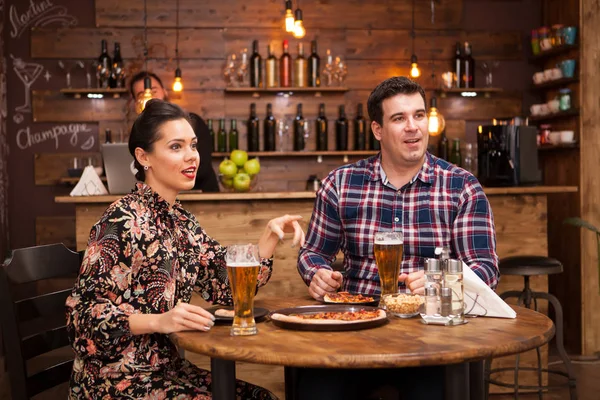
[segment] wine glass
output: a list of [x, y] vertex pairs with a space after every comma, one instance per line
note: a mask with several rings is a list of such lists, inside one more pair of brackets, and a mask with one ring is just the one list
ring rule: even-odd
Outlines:
[[483, 62], [481, 65], [481, 69], [483, 70], [485, 78], [484, 80], [485, 82], [485, 87], [492, 87], [493, 85], [493, 73], [495, 69], [499, 66], [499, 61], [493, 61], [491, 62]]
[[338, 55], [335, 59], [334, 76], [335, 82], [336, 82], [338, 86], [342, 86], [347, 74], [347, 65], [345, 61], [341, 59]]
[[227, 86], [231, 86], [233, 82], [233, 77], [234, 77], [237, 65], [237, 55], [235, 54], [229, 54], [226, 61], [225, 65], [223, 69], [223, 75]]
[[285, 118], [281, 118], [277, 121], [278, 151], [282, 152], [288, 150], [289, 132], [289, 126], [288, 119], [284, 117]]
[[332, 57], [330, 49], [327, 49], [326, 63], [322, 72], [323, 77], [322, 82], [324, 82], [326, 87], [327, 86], [331, 86], [334, 78], [334, 68], [333, 57]]
[[305, 118], [303, 122], [304, 138], [304, 149], [302, 150], [307, 150], [309, 137], [310, 137], [310, 124], [308, 120], [308, 119]]
[[248, 52], [246, 47], [240, 52], [241, 58], [240, 56], [240, 61], [236, 70], [237, 82], [239, 86], [245, 86], [246, 83], [248, 83], [249, 66], [248, 63]]

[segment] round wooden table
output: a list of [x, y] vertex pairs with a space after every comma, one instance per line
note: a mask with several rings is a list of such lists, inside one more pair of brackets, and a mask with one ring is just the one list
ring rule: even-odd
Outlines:
[[[440, 365], [447, 366], [446, 382], [455, 388], [446, 388], [448, 396], [465, 399], [465, 391], [469, 384], [469, 362], [473, 368], [471, 380], [476, 373], [478, 382], [475, 390], [479, 393], [483, 384], [483, 370], [481, 360], [523, 352], [547, 343], [554, 334], [554, 323], [545, 315], [520, 307], [513, 307], [517, 313], [517, 319], [483, 318], [469, 318], [466, 325], [448, 327], [422, 324], [420, 318], [402, 319], [390, 315], [389, 323], [376, 328], [352, 331], [328, 332], [297, 331], [279, 328], [269, 321], [258, 323], [258, 336], [230, 337], [230, 325], [217, 325], [208, 332], [184, 332], [172, 334], [171, 338], [178, 347], [192, 352], [210, 356], [213, 375], [213, 396], [215, 400], [234, 399], [235, 361], [263, 364], [281, 365], [286, 367], [286, 395], [288, 390], [287, 373], [289, 367], [330, 368], [395, 368]], [[254, 307], [263, 307], [272, 311], [281, 308], [320, 304], [308, 297], [298, 298], [257, 299]]]

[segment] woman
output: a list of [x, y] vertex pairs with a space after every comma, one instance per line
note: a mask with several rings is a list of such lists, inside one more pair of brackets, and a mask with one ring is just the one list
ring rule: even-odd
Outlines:
[[[192, 189], [200, 160], [196, 147], [197, 140], [186, 113], [177, 106], [160, 100], [151, 100], [132, 126], [129, 148], [138, 170], [136, 189], [110, 206], [91, 231], [87, 249], [73, 293], [67, 300], [67, 325], [72, 345], [76, 353], [70, 387], [70, 398], [101, 399], [118, 398], [143, 399], [211, 399], [211, 372], [201, 370], [180, 357], [168, 334], [185, 330], [208, 331], [214, 324], [214, 316], [200, 307], [188, 303], [195, 288], [206, 301], [230, 305], [232, 301], [224, 260], [226, 249], [206, 234], [192, 214], [183, 209], [175, 199], [179, 191]], [[302, 244], [305, 236], [298, 223], [300, 216], [283, 216], [270, 221], [258, 243], [261, 262], [257, 287], [264, 285], [270, 277], [272, 270], [272, 255], [279, 240], [283, 239], [285, 232], [294, 232], [293, 245]], [[264, 389], [238, 380], [236, 393], [239, 399], [273, 399], [273, 395]]]

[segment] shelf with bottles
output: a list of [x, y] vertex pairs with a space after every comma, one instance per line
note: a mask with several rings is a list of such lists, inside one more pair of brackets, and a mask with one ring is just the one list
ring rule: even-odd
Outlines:
[[504, 90], [501, 88], [488, 87], [480, 88], [458, 88], [455, 87], [451, 88], [440, 88], [435, 91], [443, 98], [449, 95], [459, 95], [463, 97], [476, 97], [480, 95], [480, 94], [489, 99], [492, 93], [498, 93]]
[[557, 89], [570, 84], [579, 82], [579, 76], [573, 76], [575, 77], [562, 78], [553, 80], [538, 84], [534, 84], [531, 86], [532, 90], [540, 90], [553, 89]]
[[544, 121], [551, 120], [564, 119], [574, 117], [580, 115], [580, 110], [576, 108], [574, 108], [564, 111], [560, 111], [555, 113], [543, 115], [533, 115], [528, 118], [530, 122], [535, 121]]
[[573, 142], [569, 143], [547, 144], [538, 145], [538, 150], [540, 151], [547, 151], [560, 150], [579, 149], [579, 143], [577, 142]]
[[225, 93], [252, 93], [252, 97], [260, 98], [260, 94], [267, 93], [272, 93], [278, 95], [287, 96], [292, 95], [295, 93], [314, 93], [316, 97], [320, 97], [324, 93], [344, 93], [350, 90], [346, 87], [336, 86], [323, 86], [321, 87], [272, 87], [268, 88], [252, 87], [229, 87], [225, 88]]
[[[376, 154], [379, 152], [375, 150], [333, 150], [329, 151], [269, 151], [247, 152], [249, 157], [293, 157], [330, 156], [371, 156]], [[213, 158], [218, 157], [228, 157], [230, 153], [228, 152], [213, 152], [212, 154]]]
[[63, 88], [65, 89], [60, 89], [60, 93], [66, 96], [70, 96], [77, 99], [81, 98], [96, 99], [101, 99], [105, 97], [119, 98], [123, 95], [126, 95], [129, 91], [125, 88]]
[[551, 47], [550, 49], [541, 51], [541, 52], [535, 55], [531, 56], [530, 60], [533, 62], [539, 62], [547, 60], [550, 57], [567, 53], [573, 50], [578, 50], [579, 48], [578, 44], [565, 44], [559, 46]]

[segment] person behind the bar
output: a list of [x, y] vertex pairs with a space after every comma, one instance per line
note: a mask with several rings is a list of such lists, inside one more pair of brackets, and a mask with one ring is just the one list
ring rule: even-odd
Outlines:
[[[134, 122], [129, 139], [129, 148], [138, 170], [136, 190], [113, 203], [91, 229], [87, 248], [75, 286], [67, 302], [67, 328], [72, 346], [76, 354], [70, 385], [69, 399], [143, 398], [170, 399], [211, 399], [211, 374], [180, 357], [168, 334], [187, 330], [208, 331], [214, 324], [214, 316], [200, 307], [188, 303], [194, 290], [207, 302], [232, 305], [232, 294], [228, 283], [225, 259], [227, 249], [209, 236], [201, 227], [193, 214], [185, 210], [176, 199], [178, 193], [193, 186], [199, 158], [196, 146], [198, 141], [187, 115], [179, 106], [153, 98]], [[261, 262], [257, 282], [257, 289], [267, 283], [272, 273], [272, 256], [278, 242], [284, 238], [284, 233], [293, 233], [292, 246], [301, 245], [305, 236], [298, 222], [301, 217], [286, 215], [269, 221], [258, 243]], [[238, 380], [236, 394], [244, 399], [275, 399], [268, 390]]]
[[[382, 82], [373, 90], [368, 99], [368, 110], [373, 133], [380, 142], [382, 150], [377, 155], [334, 170], [324, 180], [317, 196], [305, 243], [299, 252], [298, 269], [313, 299], [322, 300], [324, 295], [340, 289], [360, 294], [380, 294], [380, 281], [374, 254], [374, 236], [377, 231], [402, 230], [404, 239], [404, 255], [398, 279], [399, 292], [424, 293], [425, 276], [423, 271], [425, 258], [435, 258], [434, 249], [443, 245], [450, 250], [452, 258], [462, 259], [489, 287], [495, 288], [499, 278], [493, 218], [489, 203], [480, 184], [472, 174], [427, 152], [428, 138], [428, 122], [425, 92], [419, 84], [405, 77], [392, 77]], [[360, 386], [366, 382], [376, 382], [393, 373], [376, 370], [373, 374], [342, 378], [347, 382], [359, 382], [347, 386], [348, 393], [358, 393], [361, 389], [369, 390], [370, 385]], [[429, 391], [437, 389], [426, 385], [423, 391], [416, 390], [408, 395], [405, 389], [401, 390], [402, 398], [419, 399], [442, 398]], [[343, 274], [332, 269], [331, 265], [340, 249], [344, 254]], [[411, 374], [407, 370], [403, 377], [395, 381], [405, 383], [408, 388], [419, 373]], [[335, 392], [327, 392], [322, 398], [337, 398]], [[324, 373], [323, 385], [335, 377]]]
[[[212, 167], [212, 152], [213, 146], [211, 142], [212, 140], [208, 127], [204, 120], [197, 114], [189, 112], [190, 119], [195, 133], [198, 138], [198, 149], [201, 160], [196, 179], [193, 189], [200, 190], [204, 192], [219, 192], [219, 184], [215, 172]], [[140, 97], [144, 91], [144, 77], [149, 76], [151, 83], [152, 97], [163, 100], [169, 101], [168, 93], [161, 80], [156, 74], [150, 72], [142, 71], [132, 77], [129, 84], [130, 95], [134, 101]]]

